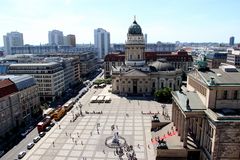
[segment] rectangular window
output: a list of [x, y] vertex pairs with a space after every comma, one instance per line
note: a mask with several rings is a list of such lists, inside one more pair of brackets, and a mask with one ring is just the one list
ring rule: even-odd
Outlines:
[[227, 91], [226, 89], [223, 93], [223, 99], [227, 99]]
[[238, 99], [238, 91], [236, 91], [238, 90], [234, 91], [233, 99], [236, 99], [234, 100]]

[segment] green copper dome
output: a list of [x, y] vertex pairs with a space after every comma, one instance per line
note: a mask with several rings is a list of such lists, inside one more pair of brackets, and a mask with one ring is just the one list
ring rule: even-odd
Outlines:
[[142, 35], [142, 30], [140, 26], [140, 25], [137, 24], [136, 20], [134, 20], [133, 24], [129, 27], [128, 32], [128, 34], [137, 35]]

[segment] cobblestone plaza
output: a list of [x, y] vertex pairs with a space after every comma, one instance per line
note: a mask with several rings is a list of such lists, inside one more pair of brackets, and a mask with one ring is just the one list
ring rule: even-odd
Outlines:
[[[27, 154], [23, 159], [34, 160], [80, 160], [78, 159], [96, 160], [119, 159], [119, 158], [114, 149], [106, 146], [105, 143], [106, 138], [113, 135], [113, 132], [110, 126], [115, 125], [118, 131], [120, 136], [125, 138], [127, 144], [132, 145], [138, 160], [155, 159], [155, 150], [151, 142], [151, 115], [143, 115], [142, 112], [157, 112], [161, 113], [161, 104], [151, 100], [147, 100], [148, 98], [141, 99], [135, 98], [128, 99], [128, 97], [119, 97], [108, 92], [109, 86], [103, 89], [90, 89], [76, 104], [72, 110], [68, 112], [66, 116], [53, 127]], [[93, 95], [111, 95], [112, 103], [89, 103], [90, 100]], [[80, 107], [75, 107], [82, 103], [82, 111], [85, 116], [80, 116], [72, 123], [73, 116], [80, 111]], [[126, 153], [121, 159], [127, 159]], [[102, 114], [96, 113], [102, 111]], [[85, 111], [89, 112], [87, 115]]]

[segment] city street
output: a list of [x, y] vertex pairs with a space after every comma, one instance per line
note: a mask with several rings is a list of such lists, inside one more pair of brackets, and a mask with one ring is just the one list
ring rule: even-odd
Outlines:
[[32, 142], [34, 137], [38, 136], [37, 128], [34, 128], [26, 137], [13, 148], [9, 151], [2, 157], [1, 156], [1, 160], [12, 160], [17, 158], [18, 153], [24, 150], [27, 150], [27, 144], [31, 142]]

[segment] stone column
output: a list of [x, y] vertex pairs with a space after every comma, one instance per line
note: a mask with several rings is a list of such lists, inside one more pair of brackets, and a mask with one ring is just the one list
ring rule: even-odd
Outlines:
[[179, 110], [178, 109], [178, 113], [177, 111], [178, 115], [177, 128], [178, 134], [180, 137], [181, 127], [180, 129], [181, 125], [181, 114]]
[[198, 145], [200, 141], [200, 129], [199, 122], [200, 124], [199, 120], [200, 122], [200, 118], [197, 118], [198, 122], [197, 120], [196, 131], [196, 138]]
[[183, 134], [184, 138], [184, 143], [183, 145], [186, 149], [187, 145], [188, 131], [189, 129], [189, 118], [186, 118], [184, 124], [185, 125], [184, 128], [184, 136]]
[[180, 140], [183, 141], [184, 140], [184, 136], [185, 124], [185, 118], [182, 114], [181, 119], [181, 132], [180, 136], [181, 134]]
[[176, 120], [175, 119], [176, 113], [175, 115], [175, 110], [176, 106], [175, 102], [173, 102], [172, 107], [172, 120], [173, 124], [174, 124]]
[[204, 119], [202, 119], [202, 123], [201, 132], [200, 143], [200, 147], [203, 146], [204, 142], [205, 132], [206, 124], [206, 120]]

